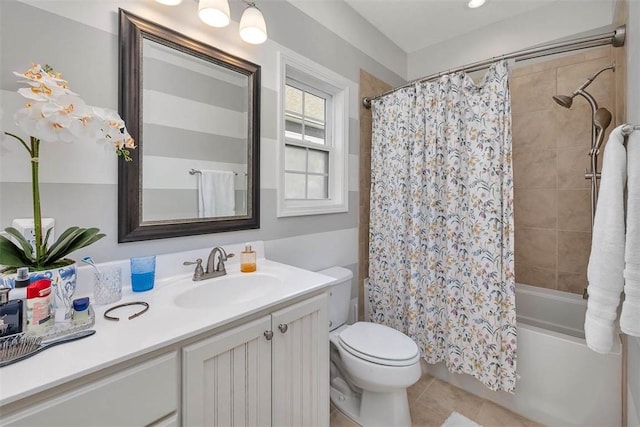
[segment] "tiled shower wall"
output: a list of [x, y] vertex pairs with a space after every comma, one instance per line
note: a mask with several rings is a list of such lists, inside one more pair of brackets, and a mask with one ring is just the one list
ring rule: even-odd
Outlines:
[[[581, 294], [587, 283], [586, 272], [591, 243], [590, 181], [583, 178], [589, 163], [588, 153], [591, 143], [591, 110], [585, 98], [576, 97], [570, 110], [560, 107], [551, 98], [557, 94], [569, 95], [589, 77], [597, 71], [613, 62], [613, 48], [606, 46], [551, 60], [514, 68], [511, 80], [515, 229], [515, 266], [516, 282]], [[595, 97], [600, 107], [606, 107], [614, 116], [609, 131], [615, 126], [615, 74], [611, 71], [605, 71], [586, 90]]]

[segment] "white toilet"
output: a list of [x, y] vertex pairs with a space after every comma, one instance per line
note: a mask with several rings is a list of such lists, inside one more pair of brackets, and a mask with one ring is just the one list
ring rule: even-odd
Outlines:
[[418, 381], [421, 376], [420, 356], [418, 347], [407, 335], [386, 326], [367, 322], [358, 322], [352, 325], [347, 325], [350, 302], [352, 274], [350, 270], [339, 267], [333, 267], [319, 272], [337, 279], [330, 289], [329, 308], [331, 355], [331, 401], [343, 413], [362, 426], [411, 426], [411, 421], [406, 390], [410, 386]]

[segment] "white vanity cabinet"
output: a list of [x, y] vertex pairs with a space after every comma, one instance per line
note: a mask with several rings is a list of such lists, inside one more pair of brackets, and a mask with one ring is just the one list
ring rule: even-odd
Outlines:
[[329, 426], [329, 356], [327, 302], [327, 294], [321, 294], [271, 313], [265, 316], [183, 348], [183, 426], [189, 426]]
[[170, 420], [176, 419], [178, 408], [178, 368], [177, 353], [173, 352], [127, 368], [119, 372], [92, 382], [68, 392], [46, 398], [40, 403], [33, 405], [6, 418], [2, 416], [1, 425], [6, 427], [67, 426], [141, 426], [145, 425], [178, 426]]
[[[262, 300], [249, 299], [247, 305], [239, 303], [221, 314], [214, 308], [204, 310], [179, 308], [174, 310], [170, 304], [159, 304], [181, 295], [179, 285], [149, 296], [160, 310], [150, 311], [147, 317], [125, 329], [96, 318], [97, 334], [88, 340], [69, 345], [69, 354], [84, 354], [83, 366], [76, 375], [66, 374], [37, 388], [26, 388], [20, 393], [14, 392], [12, 400], [8, 400], [6, 390], [26, 375], [33, 381], [40, 372], [48, 372], [58, 363], [65, 372], [73, 372], [75, 364], [73, 360], [59, 358], [53, 350], [5, 368], [0, 373], [0, 396], [4, 390], [5, 401], [0, 406], [0, 425], [4, 427], [77, 426], [141, 427], [262, 426], [329, 426], [329, 373], [328, 300], [324, 278], [302, 277], [300, 285], [292, 279], [282, 283], [274, 295], [270, 294]], [[184, 318], [180, 332], [159, 330], [167, 318]], [[92, 356], [96, 361], [94, 365], [84, 363]], [[111, 345], [109, 357], [101, 351]]]

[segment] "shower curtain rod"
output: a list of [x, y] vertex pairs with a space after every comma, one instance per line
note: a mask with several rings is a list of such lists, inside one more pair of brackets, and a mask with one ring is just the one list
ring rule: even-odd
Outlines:
[[420, 82], [425, 82], [436, 79], [447, 74], [463, 71], [470, 72], [477, 71], [488, 68], [494, 62], [506, 59], [515, 59], [516, 62], [551, 55], [610, 44], [616, 47], [624, 46], [626, 33], [626, 25], [621, 25], [613, 31], [597, 35], [583, 37], [556, 43], [521, 50], [484, 60], [462, 66], [426, 76], [407, 83], [401, 86], [387, 91], [373, 97], [365, 97], [361, 100], [365, 108], [370, 109], [372, 100], [378, 99], [399, 90]]

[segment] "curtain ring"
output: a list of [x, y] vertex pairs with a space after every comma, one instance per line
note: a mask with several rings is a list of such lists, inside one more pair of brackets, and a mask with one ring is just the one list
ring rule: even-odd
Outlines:
[[122, 303], [108, 309], [104, 314], [104, 318], [108, 320], [115, 321], [119, 321], [120, 318], [107, 315], [112, 311], [126, 306], [137, 305], [142, 305], [144, 308], [140, 311], [129, 316], [128, 319], [130, 320], [135, 318], [141, 315], [146, 312], [149, 308], [149, 304], [145, 302], [139, 301], [134, 302]]

